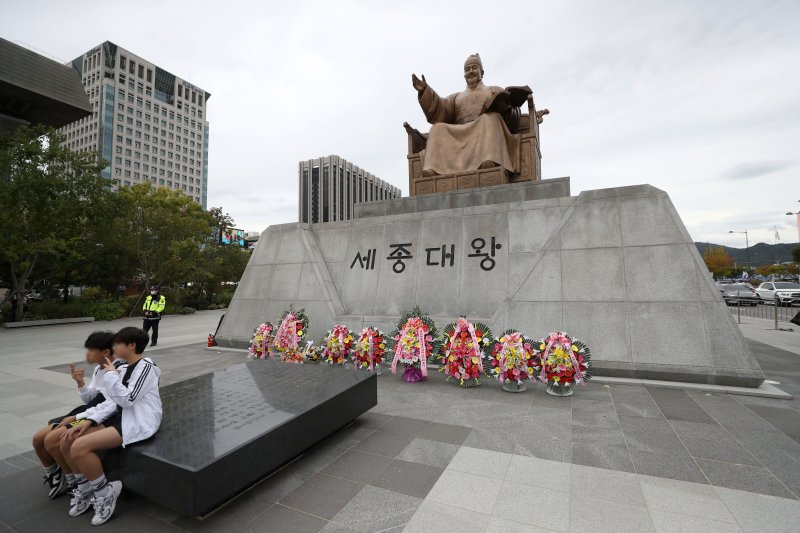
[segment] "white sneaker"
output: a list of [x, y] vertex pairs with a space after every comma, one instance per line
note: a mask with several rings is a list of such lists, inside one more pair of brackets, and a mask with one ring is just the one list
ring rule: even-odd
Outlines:
[[95, 511], [94, 516], [91, 521], [91, 524], [95, 526], [100, 525], [108, 521], [114, 513], [117, 501], [122, 489], [122, 481], [111, 481], [109, 484], [111, 488], [111, 492], [105, 497], [96, 497], [92, 499]]
[[70, 502], [69, 516], [76, 517], [86, 512], [91, 507], [92, 503], [92, 492], [85, 493], [81, 492], [77, 487], [73, 490]]
[[66, 476], [60, 468], [47, 480], [50, 487], [49, 493], [48, 495], [51, 500], [65, 493], [69, 488], [66, 477]]

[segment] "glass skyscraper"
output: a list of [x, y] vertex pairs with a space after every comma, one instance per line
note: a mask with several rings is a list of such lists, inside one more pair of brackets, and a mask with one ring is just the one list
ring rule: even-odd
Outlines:
[[66, 136], [65, 145], [74, 151], [96, 151], [109, 164], [102, 172], [116, 186], [148, 182], [156, 186], [178, 190], [206, 208], [207, 200], [209, 123], [206, 114], [209, 93], [113, 43], [106, 41], [72, 61], [71, 65], [79, 73], [93, 109], [93, 114], [59, 129]]

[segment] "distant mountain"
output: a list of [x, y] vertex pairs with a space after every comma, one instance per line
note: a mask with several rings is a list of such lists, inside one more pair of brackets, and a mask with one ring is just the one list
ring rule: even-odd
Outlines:
[[[800, 243], [789, 243], [769, 244], [761, 242], [750, 246], [749, 251], [749, 260], [753, 267], [793, 261], [792, 250], [800, 246]], [[737, 265], [745, 265], [748, 261], [748, 250], [745, 248], [734, 248], [712, 243], [706, 243], [694, 242], [697, 248], [702, 256], [708, 245], [715, 247], [721, 246], [734, 260]]]

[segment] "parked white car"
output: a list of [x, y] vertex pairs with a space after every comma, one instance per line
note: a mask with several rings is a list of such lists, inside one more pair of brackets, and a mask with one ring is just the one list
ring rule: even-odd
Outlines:
[[779, 305], [785, 305], [800, 304], [800, 284], [791, 282], [764, 282], [756, 290], [757, 296], [763, 301], [776, 303]]

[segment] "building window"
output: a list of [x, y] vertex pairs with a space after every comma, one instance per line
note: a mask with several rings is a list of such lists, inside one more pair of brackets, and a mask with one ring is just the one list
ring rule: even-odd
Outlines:
[[122, 55], [120, 55], [120, 68], [124, 70], [126, 67], [126, 63], [127, 59], [126, 56]]
[[140, 78], [144, 78], [144, 66], [140, 64], [138, 67], [138, 77]]

